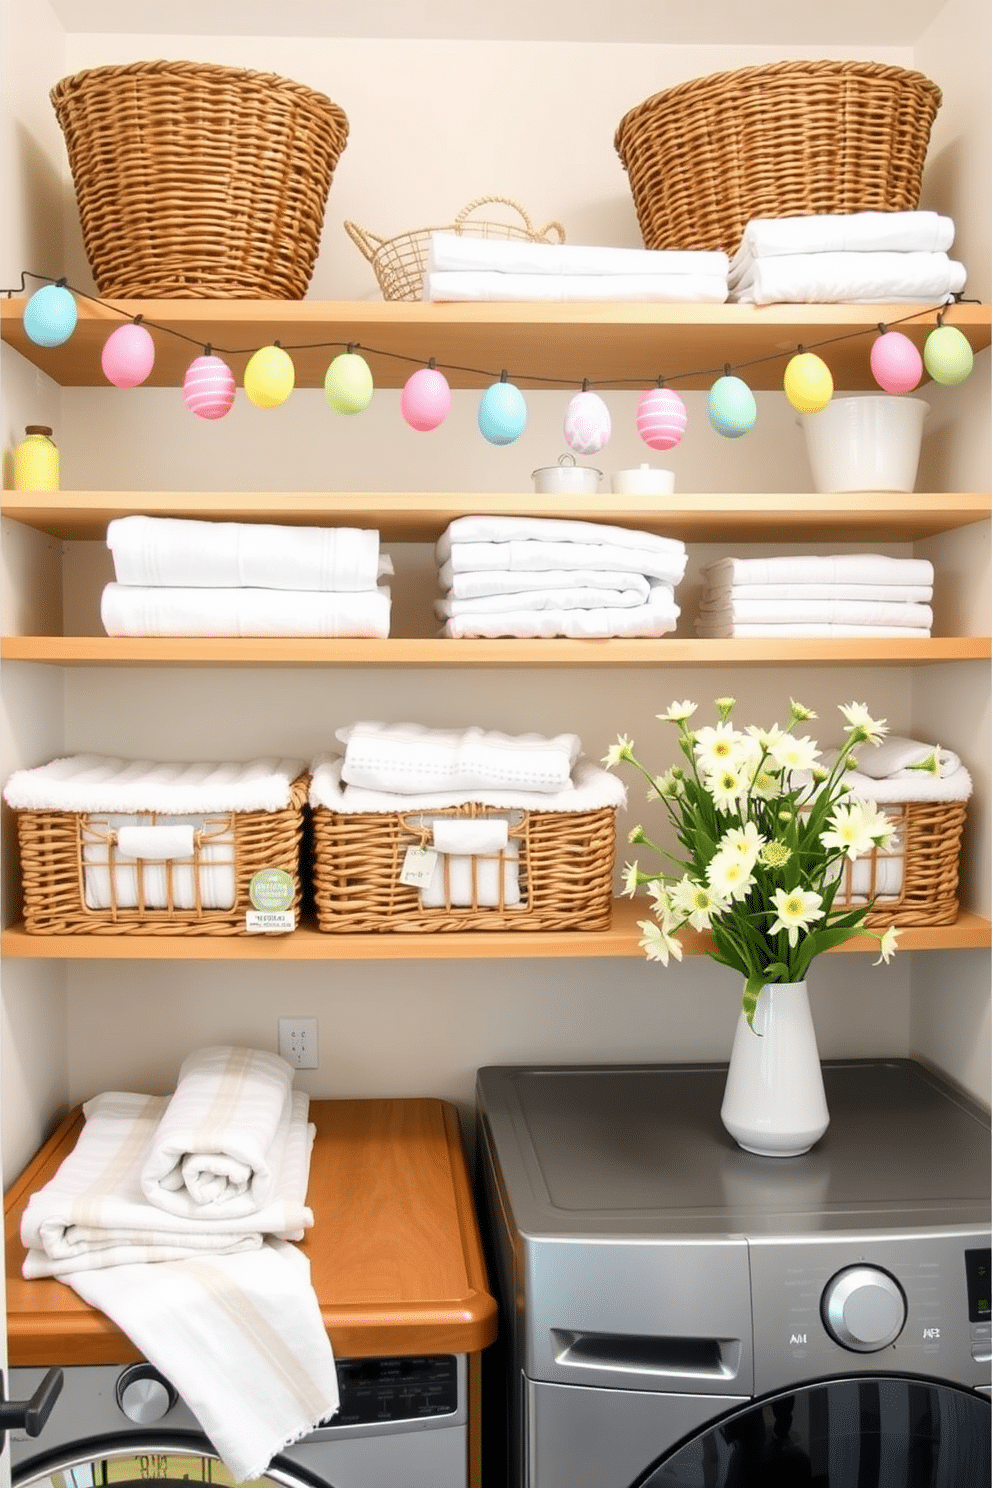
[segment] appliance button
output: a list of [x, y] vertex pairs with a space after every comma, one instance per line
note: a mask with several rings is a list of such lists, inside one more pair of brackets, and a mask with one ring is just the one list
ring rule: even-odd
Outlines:
[[972, 1359], [979, 1363], [985, 1363], [992, 1362], [992, 1341], [987, 1340], [980, 1343], [973, 1343], [971, 1349]]
[[172, 1386], [150, 1364], [136, 1364], [123, 1371], [118, 1379], [116, 1389], [117, 1402], [123, 1414], [136, 1425], [149, 1425], [160, 1421], [175, 1405], [178, 1397]]
[[866, 1353], [880, 1350], [893, 1342], [902, 1330], [906, 1320], [907, 1311], [904, 1293], [895, 1278], [881, 1268], [869, 1265], [853, 1265], [839, 1272], [827, 1283], [821, 1302], [821, 1314], [826, 1331], [840, 1344], [849, 1350]]

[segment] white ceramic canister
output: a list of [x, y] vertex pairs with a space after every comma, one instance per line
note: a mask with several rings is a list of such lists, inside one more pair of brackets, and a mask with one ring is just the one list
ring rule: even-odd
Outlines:
[[532, 472], [535, 492], [543, 494], [594, 494], [598, 491], [602, 472], [592, 467], [577, 466], [571, 455], [562, 455], [555, 466], [538, 468]]
[[615, 494], [638, 495], [658, 495], [671, 494], [675, 487], [674, 470], [653, 467], [644, 462], [638, 467], [617, 471], [611, 477], [611, 489]]

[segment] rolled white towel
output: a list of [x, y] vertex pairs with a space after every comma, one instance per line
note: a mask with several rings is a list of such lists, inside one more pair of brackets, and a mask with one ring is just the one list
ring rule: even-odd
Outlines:
[[265, 1051], [222, 1045], [200, 1049], [183, 1061], [176, 1086], [154, 1136], [141, 1173], [141, 1188], [149, 1202], [176, 1215], [209, 1219], [218, 1214], [251, 1216], [269, 1202], [284, 1157], [292, 1109], [293, 1068], [278, 1055]]
[[961, 766], [961, 759], [956, 753], [941, 746], [896, 735], [888, 735], [878, 747], [865, 744], [858, 746], [855, 752], [859, 772], [874, 779], [912, 777], [924, 773], [914, 767], [936, 754], [941, 777], [953, 775]]

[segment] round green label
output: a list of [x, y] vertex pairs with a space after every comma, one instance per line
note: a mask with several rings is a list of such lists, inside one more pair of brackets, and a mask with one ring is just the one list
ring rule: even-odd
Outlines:
[[283, 911], [291, 907], [294, 897], [294, 885], [292, 877], [286, 871], [276, 868], [264, 868], [254, 873], [249, 886], [249, 897], [255, 909], [261, 911]]

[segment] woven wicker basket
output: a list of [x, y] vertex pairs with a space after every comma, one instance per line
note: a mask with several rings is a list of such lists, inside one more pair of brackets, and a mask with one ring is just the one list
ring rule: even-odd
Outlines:
[[348, 121], [343, 111], [327, 97], [297, 83], [267, 73], [189, 62], [154, 61], [92, 69], [61, 80], [49, 95], [65, 137], [87, 254], [100, 294], [120, 298], [303, 298], [313, 274], [332, 174], [347, 139]]
[[[875, 852], [853, 864], [845, 861], [841, 885], [834, 900], [834, 910], [841, 910], [878, 895], [878, 901], [865, 922], [872, 927], [903, 926], [940, 926], [954, 923], [958, 916], [959, 857], [966, 812], [965, 801], [940, 802], [882, 803], [881, 807], [893, 823], [897, 834], [895, 847], [886, 853]], [[897, 893], [886, 892], [894, 877], [900, 880]], [[853, 898], [855, 869], [859, 873], [856, 885], [860, 899]]]
[[[116, 831], [94, 813], [21, 809], [16, 812], [21, 866], [25, 931], [41, 935], [233, 935], [246, 934], [246, 914], [252, 907], [248, 891], [254, 874], [261, 869], [279, 868], [291, 877], [296, 891], [291, 907], [298, 921], [300, 902], [300, 850], [309, 779], [305, 774], [292, 783], [289, 803], [283, 810], [227, 812], [209, 816], [196, 835], [193, 860], [125, 860], [116, 856]], [[233, 878], [234, 904], [223, 908], [204, 907], [208, 874], [218, 875], [218, 870]], [[92, 881], [96, 874], [110, 906], [87, 907], [87, 884]], [[115, 902], [124, 882], [137, 889], [137, 907], [123, 907]], [[165, 899], [165, 908], [143, 907], [145, 898]], [[154, 825], [168, 824], [168, 814], [152, 816]], [[156, 876], [152, 894], [150, 873]], [[192, 908], [184, 902], [196, 898]]]
[[615, 135], [615, 146], [628, 175], [640, 227], [647, 248], [735, 251], [750, 218], [917, 209], [932, 123], [942, 98], [939, 88], [920, 73], [876, 62], [790, 61], [720, 73], [683, 83], [652, 96], [623, 116]]
[[[345, 230], [371, 264], [385, 300], [421, 300], [431, 233], [448, 232], [501, 240], [516, 239], [534, 242], [565, 242], [565, 229], [556, 221], [549, 222], [539, 229], [534, 228], [528, 215], [516, 202], [504, 197], [483, 197], [473, 201], [460, 212], [453, 223], [438, 227], [420, 229], [387, 239], [379, 237], [351, 221], [344, 221]], [[493, 204], [506, 205], [519, 215], [521, 223], [470, 218], [474, 211]]]
[[[573, 813], [518, 811], [509, 829], [509, 839], [518, 849], [514, 863], [521, 901], [519, 906], [480, 904], [474, 892], [472, 904], [452, 906], [447, 878], [444, 906], [425, 908], [420, 890], [400, 883], [400, 873], [408, 848], [428, 846], [432, 830], [417, 813], [340, 813], [319, 805], [313, 809], [313, 882], [318, 930], [350, 933], [388, 931], [420, 933], [468, 930], [598, 930], [610, 927], [612, 908], [612, 882], [616, 835], [616, 811], [611, 807]], [[482, 818], [506, 814], [472, 803], [445, 810], [431, 810], [428, 817]], [[490, 855], [495, 882], [504, 883], [505, 853]]]

